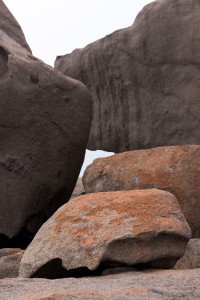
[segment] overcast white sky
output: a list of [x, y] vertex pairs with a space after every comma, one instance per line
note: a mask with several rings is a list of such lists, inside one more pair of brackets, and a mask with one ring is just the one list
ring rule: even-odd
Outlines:
[[[34, 55], [44, 61], [44, 62], [53, 66], [56, 56], [72, 52], [76, 48], [81, 48], [92, 42], [109, 34], [116, 30], [132, 25], [137, 14], [144, 6], [153, 1], [145, 0], [4, 0], [4, 2], [20, 24], [25, 35], [27, 41]], [[85, 166], [92, 162], [94, 158], [109, 155], [100, 151], [93, 152], [87, 151], [85, 162], [81, 174], [82, 175]]]

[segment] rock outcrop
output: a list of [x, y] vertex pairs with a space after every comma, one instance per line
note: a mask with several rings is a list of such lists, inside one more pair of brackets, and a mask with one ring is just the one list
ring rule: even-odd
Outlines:
[[[81, 196], [70, 201], [59, 209], [40, 229], [32, 242], [26, 250], [21, 261], [19, 274], [23, 277], [34, 277], [59, 278], [59, 271], [62, 271], [61, 276], [71, 276], [70, 270], [78, 273], [87, 269], [94, 271], [102, 266], [106, 267], [120, 265], [130, 266], [143, 263], [149, 263], [149, 266], [158, 267], [172, 267], [175, 263], [184, 253], [187, 242], [190, 237], [190, 229], [180, 209], [178, 202], [174, 196], [167, 192], [152, 189], [143, 191], [123, 191], [92, 194]], [[65, 273], [61, 270], [61, 266], [65, 269]]]
[[0, 290], [1, 300], [69, 300], [73, 299], [80, 300], [128, 300], [132, 299], [137, 300], [169, 300], [176, 299], [195, 300], [199, 299], [200, 291], [200, 269], [181, 271], [177, 270], [165, 270], [145, 272], [135, 272], [116, 275], [105, 276], [90, 278], [82, 278], [78, 279], [74, 278], [54, 280], [40, 279], [14, 279], [0, 280]]
[[80, 80], [85, 83], [92, 95], [94, 104], [93, 119], [88, 148], [92, 150], [103, 150], [115, 152], [123, 152], [129, 150], [171, 145], [200, 144], [200, 121], [199, 117], [200, 103], [199, 81], [200, 71], [199, 67], [200, 37], [198, 33], [200, 26], [200, 0], [161, 0], [148, 4], [139, 14], [135, 22], [131, 27], [117, 31], [93, 43], [82, 49], [77, 49], [70, 54], [58, 57], [55, 63], [55, 67], [67, 75]]
[[175, 195], [188, 222], [192, 228], [194, 237], [200, 237], [200, 150], [200, 146], [190, 146], [162, 147], [146, 150], [131, 151], [122, 153], [109, 157], [95, 160], [91, 165], [87, 167], [86, 171], [83, 177], [83, 183], [87, 194], [88, 193], [92, 193], [116, 190], [144, 189], [155, 188], [168, 191]]
[[18, 277], [19, 273], [19, 267], [21, 259], [24, 253], [24, 251], [20, 249], [0, 249], [0, 279], [9, 278], [13, 278]]
[[1, 0], [0, 2], [0, 134], [0, 182], [0, 237], [5, 236], [12, 238], [24, 230], [34, 234], [45, 220], [69, 199], [75, 185], [83, 161], [91, 124], [91, 98], [87, 89], [83, 84], [73, 79], [68, 78], [59, 72], [32, 56], [19, 26]]
[[185, 253], [182, 258], [180, 258], [177, 262], [175, 266], [175, 269], [189, 269], [200, 268], [200, 239], [191, 239], [187, 245]]

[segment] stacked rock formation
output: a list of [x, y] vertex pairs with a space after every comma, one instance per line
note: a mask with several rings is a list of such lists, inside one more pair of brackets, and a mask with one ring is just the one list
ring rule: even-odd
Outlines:
[[83, 161], [89, 133], [91, 120], [91, 98], [85, 86], [76, 80], [68, 78], [36, 58], [31, 53], [19, 25], [1, 0], [0, 2], [0, 104], [0, 177], [1, 181], [0, 194], [0, 244], [3, 235], [12, 238], [25, 232], [33, 234], [39, 229], [42, 223], [48, 219], [62, 204], [67, 202], [71, 195], [80, 171]]
[[[166, 0], [156, 1], [144, 8], [130, 28], [118, 31], [102, 40], [57, 60], [56, 67], [63, 72], [76, 78], [72, 79], [46, 65], [32, 55], [19, 25], [0, 0], [0, 140], [2, 146], [0, 150], [0, 249], [0, 278], [16, 277], [57, 279], [65, 277], [62, 282], [32, 279], [0, 282], [0, 292], [2, 300], [43, 299], [173, 299], [199, 295], [200, 275], [199, 270], [181, 271], [177, 270], [199, 268], [200, 239], [200, 146], [186, 144], [200, 144], [200, 134], [198, 82], [199, 72], [199, 36], [193, 32], [194, 27], [199, 25], [200, 2], [196, 0]], [[91, 132], [88, 144], [91, 149], [103, 149], [116, 152], [133, 150], [95, 161], [87, 169], [83, 177], [84, 190], [79, 179], [77, 183], [77, 190], [69, 201], [82, 164], [89, 134], [92, 114], [91, 110], [92, 102], [86, 87], [76, 79], [81, 79], [89, 89], [93, 97], [94, 108]], [[34, 238], [25, 251], [6, 248], [6, 242], [11, 237], [10, 247], [15, 247], [32, 234]], [[145, 268], [177, 269], [165, 271], [139, 272]], [[89, 279], [73, 280], [66, 277], [83, 277], [90, 275]], [[92, 275], [102, 275], [102, 277], [91, 278]], [[107, 275], [124, 272], [128, 274]], [[26, 293], [22, 292], [19, 286], [23, 287]], [[109, 288], [109, 278], [112, 282]], [[15, 291], [14, 298], [11, 290]], [[152, 149], [135, 150], [142, 148]]]

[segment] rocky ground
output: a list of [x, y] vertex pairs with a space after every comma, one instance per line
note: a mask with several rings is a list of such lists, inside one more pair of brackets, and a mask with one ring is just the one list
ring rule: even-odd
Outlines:
[[70, 300], [74, 299], [89, 300], [112, 300], [128, 300], [132, 299], [137, 300], [175, 300], [179, 299], [190, 300], [200, 300], [200, 269], [195, 270], [180, 271], [170, 270], [159, 270], [140, 272], [134, 272], [119, 274], [98, 277], [88, 278], [81, 278], [77, 279], [73, 278], [52, 280], [42, 279], [8, 279], [0, 280], [0, 300]]

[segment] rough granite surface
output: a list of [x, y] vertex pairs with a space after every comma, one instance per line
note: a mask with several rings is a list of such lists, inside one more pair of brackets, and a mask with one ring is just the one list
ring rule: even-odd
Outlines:
[[82, 278], [77, 279], [73, 278], [55, 280], [39, 279], [10, 279], [0, 280], [0, 299], [3, 300], [72, 300], [123, 300], [175, 300], [179, 299], [190, 300], [200, 300], [200, 269], [195, 270], [186, 270], [182, 271], [172, 270], [167, 270], [139, 272], [134, 272], [115, 275], [111, 275], [98, 277]]
[[191, 227], [193, 232], [193, 237], [200, 237], [200, 151], [200, 146], [194, 145], [185, 146], [161, 147], [151, 149], [131, 151], [120, 153], [110, 157], [96, 159], [86, 170], [83, 177], [83, 182], [86, 193], [93, 193], [117, 190], [146, 189], [155, 188], [167, 191], [175, 195], [187, 220]]
[[105, 268], [111, 264], [133, 265], [141, 263], [150, 263], [159, 268], [168, 268], [174, 266], [175, 262], [184, 254], [187, 243], [191, 236], [191, 231], [185, 219], [175, 196], [167, 192], [154, 189], [149, 190], [119, 191], [84, 195], [73, 199], [63, 206], [40, 228], [32, 242], [26, 250], [21, 261], [19, 275], [23, 277], [42, 277], [49, 278], [54, 271], [55, 273], [53, 278], [58, 278], [60, 269], [56, 265], [56, 261], [62, 263], [62, 267], [66, 270], [66, 277], [69, 270], [79, 270], [83, 268], [95, 271], [102, 263]]

